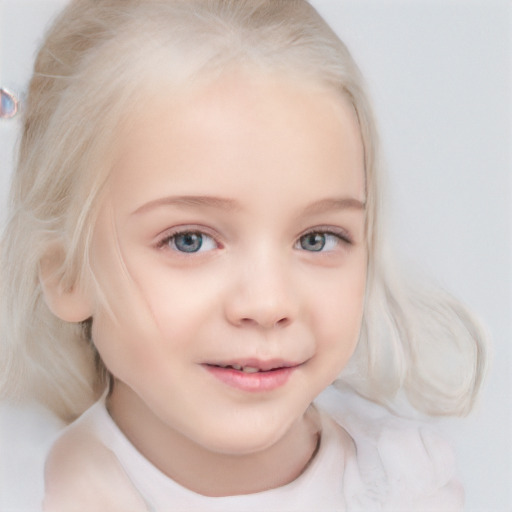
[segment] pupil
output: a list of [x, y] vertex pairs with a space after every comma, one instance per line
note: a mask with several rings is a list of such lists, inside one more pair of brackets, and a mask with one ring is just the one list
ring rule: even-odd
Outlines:
[[318, 233], [310, 233], [301, 238], [301, 246], [304, 250], [313, 251], [321, 251], [324, 247], [326, 242], [324, 234]]
[[193, 233], [185, 233], [176, 236], [175, 241], [176, 248], [180, 251], [185, 252], [197, 252], [201, 248], [203, 240], [201, 234]]

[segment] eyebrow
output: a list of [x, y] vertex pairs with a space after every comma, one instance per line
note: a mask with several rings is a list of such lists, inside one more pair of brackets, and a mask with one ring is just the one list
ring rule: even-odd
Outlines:
[[[240, 206], [235, 200], [212, 196], [199, 196], [185, 195], [183, 196], [170, 196], [157, 199], [144, 204], [135, 210], [131, 215], [138, 215], [163, 206], [193, 207], [203, 207], [217, 209], [229, 212], [240, 210]], [[365, 202], [352, 197], [344, 197], [340, 198], [328, 198], [317, 201], [309, 205], [305, 208], [304, 213], [308, 215], [322, 214], [331, 211], [335, 211], [348, 209], [352, 209], [364, 211], [366, 207]]]
[[225, 198], [210, 196], [197, 196], [185, 195], [183, 196], [170, 196], [157, 199], [149, 202], [136, 209], [132, 214], [135, 215], [148, 212], [149, 211], [164, 206], [195, 207], [202, 207], [218, 209], [230, 212], [240, 209], [237, 202], [233, 200]]
[[305, 208], [304, 213], [311, 215], [326, 213], [332, 211], [351, 209], [363, 211], [366, 209], [366, 203], [353, 197], [343, 197], [341, 198], [326, 198], [311, 204]]

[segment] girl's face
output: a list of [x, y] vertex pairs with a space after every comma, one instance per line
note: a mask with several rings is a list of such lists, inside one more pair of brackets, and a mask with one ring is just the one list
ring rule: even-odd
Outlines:
[[92, 244], [91, 263], [99, 288], [88, 296], [93, 314], [93, 338], [100, 355], [117, 381], [109, 402], [134, 441], [145, 434], [142, 425], [151, 421], [211, 452], [246, 454], [264, 450], [286, 436], [301, 419], [313, 399], [339, 375], [356, 346], [362, 317], [367, 261], [365, 234], [365, 185], [362, 143], [355, 114], [347, 102], [330, 90], [274, 76], [235, 73], [193, 90], [152, 98], [145, 113], [134, 120], [121, 142]]

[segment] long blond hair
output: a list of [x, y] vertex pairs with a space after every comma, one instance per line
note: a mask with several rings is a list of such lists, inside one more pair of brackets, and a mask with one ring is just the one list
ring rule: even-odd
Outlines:
[[66, 323], [53, 316], [44, 300], [39, 277], [40, 260], [57, 244], [66, 254], [59, 272], [65, 286], [72, 287], [89, 276], [87, 255], [101, 190], [109, 171], [109, 151], [116, 143], [121, 122], [151, 99], [152, 94], [164, 80], [170, 93], [204, 76], [221, 73], [233, 65], [279, 72], [328, 85], [346, 97], [356, 110], [364, 145], [367, 195], [367, 237], [369, 249], [369, 278], [361, 337], [354, 357], [340, 377], [360, 393], [377, 402], [389, 403], [401, 388], [417, 409], [432, 414], [463, 414], [470, 409], [479, 388], [485, 364], [485, 346], [481, 332], [463, 306], [444, 293], [406, 286], [391, 270], [383, 250], [378, 178], [380, 174], [375, 123], [360, 73], [345, 46], [306, 0], [72, 0], [51, 28], [38, 55], [29, 89], [17, 166], [12, 182], [10, 212], [1, 247], [1, 322], [0, 391], [2, 396], [35, 397], [68, 421], [82, 412], [100, 393], [105, 384], [104, 371], [90, 338], [90, 321], [83, 324]]

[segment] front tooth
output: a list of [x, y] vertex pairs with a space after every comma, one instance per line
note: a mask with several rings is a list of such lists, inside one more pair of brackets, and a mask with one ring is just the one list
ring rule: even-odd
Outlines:
[[244, 373], [254, 373], [259, 372], [259, 370], [258, 368], [250, 367], [244, 367], [243, 370]]
[[242, 370], [242, 366], [235, 364], [234, 364], [230, 366], [232, 367], [232, 368], [239, 371]]

